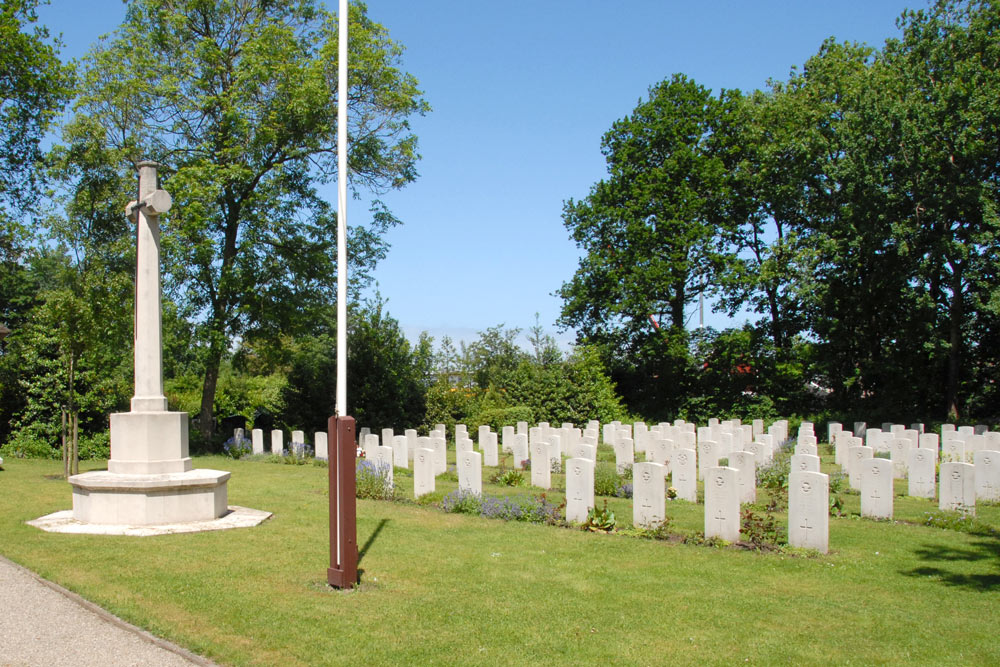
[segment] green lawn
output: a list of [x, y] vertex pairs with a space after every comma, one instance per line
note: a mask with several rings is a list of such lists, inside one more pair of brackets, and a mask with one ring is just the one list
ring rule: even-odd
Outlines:
[[[131, 621], [218, 662], [230, 664], [504, 664], [831, 663], [1000, 664], [1000, 539], [916, 525], [936, 504], [925, 500], [896, 497], [896, 524], [849, 518], [830, 519], [830, 555], [812, 556], [703, 547], [450, 514], [408, 503], [358, 501], [361, 586], [356, 592], [331, 591], [324, 586], [328, 558], [326, 469], [310, 466], [293, 466], [203, 457], [195, 465], [232, 471], [230, 503], [274, 512], [274, 517], [257, 528], [144, 538], [49, 534], [25, 525], [25, 521], [71, 506], [70, 486], [58, 476], [61, 462], [8, 460], [0, 477], [0, 553]], [[667, 512], [682, 533], [701, 529], [701, 507], [679, 501], [667, 504]], [[1000, 527], [1000, 507], [980, 507], [980, 520]], [[621, 523], [631, 523], [630, 500], [611, 501]], [[845, 496], [848, 513], [858, 513], [858, 495]], [[438, 480], [438, 490], [454, 489], [455, 482]], [[398, 477], [408, 497], [413, 479]], [[501, 492], [531, 494], [525, 487]]]

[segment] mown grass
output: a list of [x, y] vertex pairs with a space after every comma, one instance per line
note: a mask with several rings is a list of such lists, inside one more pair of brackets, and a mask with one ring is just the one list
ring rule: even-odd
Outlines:
[[[328, 559], [326, 470], [319, 467], [279, 465], [205, 457], [196, 466], [231, 470], [230, 503], [274, 512], [274, 518], [253, 529], [142, 538], [49, 534], [25, 525], [26, 521], [70, 506], [70, 492], [56, 462], [7, 461], [0, 475], [0, 553], [137, 624], [219, 662], [231, 664], [545, 664], [840, 663], [998, 664], [1000, 651], [995, 629], [1000, 618], [1000, 539], [922, 525], [924, 514], [937, 508], [930, 500], [896, 497], [896, 523], [860, 520], [857, 495], [844, 495], [848, 517], [830, 520], [831, 554], [771, 553], [697, 546], [443, 513], [432, 507], [381, 501], [358, 501], [361, 587], [353, 592], [330, 591], [324, 583]], [[676, 531], [701, 530], [702, 507], [679, 501], [666, 505]], [[609, 499], [621, 525], [631, 523], [631, 501]], [[1000, 507], [979, 507], [979, 521], [986, 526], [1000, 526]], [[532, 495], [538, 489], [488, 487], [487, 494]], [[404, 497], [412, 497], [412, 478], [396, 476]], [[436, 482], [441, 495], [457, 486], [446, 475]]]

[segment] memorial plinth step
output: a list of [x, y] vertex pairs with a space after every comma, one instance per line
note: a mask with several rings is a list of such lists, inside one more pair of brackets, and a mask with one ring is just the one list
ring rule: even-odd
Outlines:
[[196, 469], [185, 472], [153, 474], [123, 474], [107, 471], [88, 472], [70, 477], [69, 481], [73, 489], [73, 516], [79, 521], [98, 524], [151, 525], [210, 520], [221, 517], [226, 513], [228, 500], [227, 483], [230, 477], [229, 472], [206, 469]]

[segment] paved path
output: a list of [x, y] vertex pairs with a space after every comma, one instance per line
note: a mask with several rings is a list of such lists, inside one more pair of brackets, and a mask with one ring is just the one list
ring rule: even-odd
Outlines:
[[0, 556], [0, 666], [78, 666], [111, 667], [144, 665], [188, 667], [192, 665], [213, 665], [210, 662], [125, 622], [93, 604]]

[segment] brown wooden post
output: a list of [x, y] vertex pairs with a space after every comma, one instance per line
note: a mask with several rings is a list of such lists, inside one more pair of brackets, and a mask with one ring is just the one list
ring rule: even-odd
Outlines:
[[356, 449], [354, 417], [332, 417], [328, 419], [329, 457], [329, 506], [330, 564], [327, 575], [329, 585], [343, 589], [353, 588], [357, 582], [358, 552], [356, 522]]

